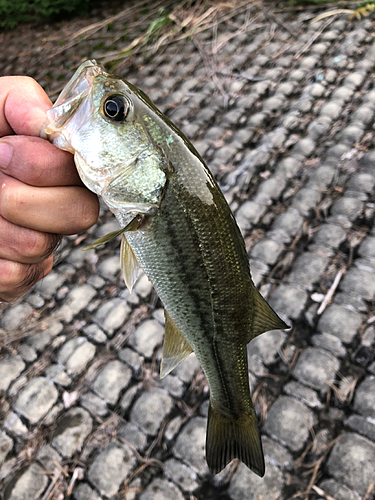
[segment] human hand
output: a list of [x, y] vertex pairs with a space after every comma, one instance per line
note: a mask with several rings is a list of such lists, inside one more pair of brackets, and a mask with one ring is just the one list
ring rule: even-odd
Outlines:
[[60, 150], [47, 141], [39, 137], [45, 118], [45, 112], [53, 105], [43, 90], [32, 78], [20, 76], [0, 77], [0, 299], [9, 302], [25, 293], [30, 287], [50, 272], [53, 264], [53, 251], [62, 236], [82, 232], [94, 224], [98, 216], [99, 206], [97, 197], [83, 186], [77, 173], [71, 154]]

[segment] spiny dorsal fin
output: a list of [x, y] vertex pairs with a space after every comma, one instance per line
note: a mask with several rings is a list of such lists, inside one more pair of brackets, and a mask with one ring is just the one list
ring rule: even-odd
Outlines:
[[138, 272], [140, 267], [133, 251], [126, 238], [125, 234], [123, 234], [122, 237], [120, 253], [120, 265], [123, 275], [125, 283], [131, 294], [131, 292], [134, 284], [138, 276]]
[[249, 341], [253, 338], [259, 335], [264, 332], [271, 330], [280, 329], [285, 329], [289, 328], [281, 318], [277, 315], [266, 301], [254, 286], [255, 293], [254, 294], [254, 313], [252, 335]]
[[259, 434], [256, 416], [253, 407], [249, 413], [243, 412], [239, 418], [231, 418], [215, 409], [210, 400], [208, 415], [206, 442], [206, 458], [210, 471], [214, 474], [219, 473], [229, 462], [235, 458], [239, 459], [248, 467], [262, 478], [265, 472], [265, 467], [262, 446]]
[[164, 311], [165, 317], [165, 333], [161, 365], [160, 376], [162, 379], [188, 357], [193, 351], [193, 350], [180, 331], [171, 319], [166, 310]]

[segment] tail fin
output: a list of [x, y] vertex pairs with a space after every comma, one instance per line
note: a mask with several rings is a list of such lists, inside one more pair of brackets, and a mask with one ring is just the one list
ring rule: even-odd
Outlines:
[[255, 413], [249, 414], [244, 413], [236, 420], [232, 419], [218, 411], [214, 409], [210, 401], [208, 417], [206, 444], [206, 458], [209, 469], [214, 474], [219, 473], [229, 462], [235, 458], [239, 459], [254, 472], [261, 477], [263, 477], [265, 470], [264, 458]]

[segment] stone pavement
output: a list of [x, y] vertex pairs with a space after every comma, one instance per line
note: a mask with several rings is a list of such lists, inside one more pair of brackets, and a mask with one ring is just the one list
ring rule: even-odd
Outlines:
[[[53, 271], [16, 305], [1, 307], [2, 349], [0, 353], [0, 497], [6, 500], [64, 499], [87, 500], [123, 499], [156, 500], [286, 500], [299, 497], [320, 500], [372, 500], [375, 494], [375, 257], [374, 201], [375, 173], [374, 130], [375, 96], [375, 37], [372, 17], [350, 23], [346, 16], [328, 18], [312, 25], [308, 13], [270, 15], [253, 7], [186, 41], [175, 43], [148, 59], [137, 55], [127, 67], [120, 66], [122, 76], [139, 86], [190, 138], [213, 171], [228, 200], [246, 240], [254, 281], [276, 310], [293, 328], [289, 331], [273, 331], [256, 338], [248, 347], [251, 385], [260, 421], [267, 471], [263, 480], [237, 462], [217, 476], [210, 475], [204, 458], [205, 429], [208, 405], [208, 385], [193, 354], [161, 382], [158, 373], [164, 329], [162, 307], [145, 276], [141, 276], [131, 294], [126, 290], [120, 273], [118, 242], [83, 253], [80, 248], [118, 226], [103, 206], [98, 223], [85, 234], [66, 238], [59, 250], [60, 258]], [[38, 77], [52, 92], [61, 86], [82, 59], [97, 56], [96, 49], [77, 45], [62, 83], [53, 60], [49, 72], [56, 72], [56, 81]], [[36, 75], [21, 58], [5, 70]]]

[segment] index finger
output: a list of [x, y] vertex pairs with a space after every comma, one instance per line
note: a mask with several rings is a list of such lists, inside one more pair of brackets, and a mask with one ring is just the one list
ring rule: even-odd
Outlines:
[[23, 76], [6, 76], [0, 78], [0, 137], [12, 134], [39, 136], [45, 120], [45, 113], [52, 105], [50, 100], [42, 88], [36, 81], [29, 77]]

